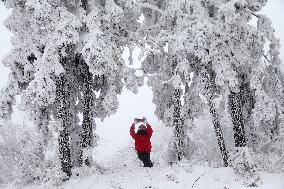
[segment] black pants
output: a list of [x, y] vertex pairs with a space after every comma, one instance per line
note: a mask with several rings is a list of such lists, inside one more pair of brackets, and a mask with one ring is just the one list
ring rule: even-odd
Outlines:
[[153, 167], [153, 164], [150, 159], [150, 152], [137, 152], [139, 160], [140, 159], [143, 163], [145, 168], [146, 167]]

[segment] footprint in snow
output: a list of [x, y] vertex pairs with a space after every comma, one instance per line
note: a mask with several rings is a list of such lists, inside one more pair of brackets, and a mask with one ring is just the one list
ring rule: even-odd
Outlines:
[[151, 186], [145, 186], [144, 189], [158, 189], [158, 188]]
[[180, 183], [179, 182], [176, 176], [172, 174], [166, 174], [167, 179], [170, 181], [172, 181], [176, 183]]
[[115, 189], [123, 189], [123, 188], [120, 183], [113, 181], [111, 181], [111, 187]]

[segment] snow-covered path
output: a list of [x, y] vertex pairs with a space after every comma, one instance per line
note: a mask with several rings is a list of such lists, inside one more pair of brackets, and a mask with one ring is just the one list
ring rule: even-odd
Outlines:
[[[189, 188], [202, 189], [244, 189], [243, 180], [234, 174], [232, 168], [219, 168], [197, 167], [192, 168], [185, 164], [174, 167], [166, 166], [157, 166], [153, 168], [145, 168], [136, 166], [132, 167], [128, 167], [118, 163], [116, 168], [110, 169], [104, 174], [92, 176], [82, 180], [72, 180], [65, 184], [63, 188], [70, 189], [92, 189], [90, 188], [109, 189], [115, 188], [118, 189], [143, 189], [147, 188], [158, 189], [185, 189]], [[284, 189], [284, 175], [277, 175], [262, 173], [263, 186], [262, 184], [258, 189]]]
[[[196, 166], [197, 167], [192, 167], [187, 163], [182, 163], [173, 167], [161, 162], [154, 162], [159, 157], [155, 157], [155, 153], [153, 154], [154, 166], [153, 168], [144, 168], [137, 158], [135, 153], [131, 147], [119, 151], [116, 155], [111, 158], [107, 158], [101, 159], [99, 163], [103, 165], [106, 170], [105, 170], [103, 174], [96, 174], [85, 179], [71, 180], [65, 184], [63, 188], [70, 189], [115, 189], [144, 189], [148, 188], [155, 189], [187, 189], [191, 188], [200, 189], [243, 189], [248, 188], [243, 186], [243, 179], [234, 174], [232, 168], [216, 168]], [[261, 176], [263, 183], [258, 189], [284, 189], [284, 175], [262, 173]]]

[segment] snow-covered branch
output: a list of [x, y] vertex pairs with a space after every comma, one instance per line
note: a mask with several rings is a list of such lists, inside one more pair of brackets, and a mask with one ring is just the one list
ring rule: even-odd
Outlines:
[[258, 18], [260, 18], [260, 15], [253, 12], [254, 11], [249, 11], [250, 14]]
[[262, 56], [264, 57], [267, 62], [271, 64], [270, 60], [268, 59], [267, 55], [265, 55], [262, 51]]

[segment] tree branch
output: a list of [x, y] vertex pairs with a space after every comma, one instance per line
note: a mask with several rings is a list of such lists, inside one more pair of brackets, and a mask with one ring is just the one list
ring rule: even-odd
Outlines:
[[165, 81], [164, 81], [161, 83], [165, 85], [172, 82], [173, 78], [172, 76], [169, 80]]
[[192, 185], [192, 188], [194, 188], [195, 183], [203, 176], [208, 172], [206, 172], [204, 173], [197, 178]]
[[244, 11], [258, 18], [260, 18], [260, 15], [257, 14], [250, 10], [247, 9], [245, 10]]
[[270, 60], [268, 59], [267, 55], [265, 55], [262, 51], [262, 56], [264, 57], [267, 62], [271, 64]]
[[252, 15], [258, 18], [260, 18], [260, 15], [257, 14], [253, 12], [251, 12]]

